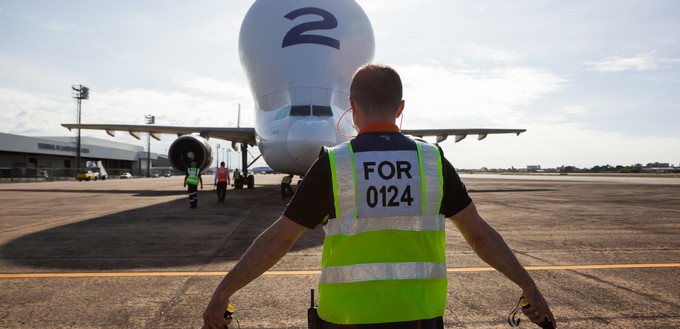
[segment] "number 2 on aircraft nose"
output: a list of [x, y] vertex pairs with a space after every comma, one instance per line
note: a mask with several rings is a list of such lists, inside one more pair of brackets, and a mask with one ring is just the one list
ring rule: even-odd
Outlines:
[[338, 26], [338, 22], [335, 16], [329, 12], [320, 8], [310, 7], [305, 7], [289, 12], [284, 17], [292, 21], [301, 16], [308, 15], [313, 15], [320, 16], [323, 20], [302, 23], [293, 27], [289, 31], [284, 37], [282, 43], [282, 48], [298, 44], [318, 44], [334, 48], [340, 50], [340, 41], [330, 37], [312, 34], [303, 34], [306, 32], [317, 30], [330, 30], [334, 29]]

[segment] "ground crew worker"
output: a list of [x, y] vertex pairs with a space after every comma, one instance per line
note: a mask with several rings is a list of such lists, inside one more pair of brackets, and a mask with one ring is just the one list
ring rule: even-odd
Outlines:
[[482, 219], [453, 166], [446, 160], [438, 146], [415, 140], [401, 134], [395, 122], [404, 109], [400, 76], [391, 67], [367, 63], [355, 73], [350, 89], [350, 102], [354, 123], [359, 131], [358, 136], [349, 142], [324, 150], [309, 170], [280, 218], [259, 236], [217, 287], [203, 315], [205, 328], [222, 328], [232, 320], [223, 318], [224, 310], [232, 295], [278, 262], [305, 231], [321, 224], [325, 231], [319, 287], [318, 315], [323, 322], [323, 328], [443, 328], [443, 315], [446, 308], [447, 282], [445, 231], [445, 218], [449, 218], [480, 258], [502, 273], [518, 286], [531, 307], [521, 310], [535, 323], [540, 323], [547, 316], [555, 326], [555, 320], [546, 301], [533, 280], [498, 233]]
[[190, 208], [197, 208], [198, 196], [197, 192], [199, 183], [202, 190], [203, 188], [203, 184], [200, 169], [196, 167], [196, 162], [191, 162], [191, 166], [187, 170], [184, 181], [184, 187], [188, 187], [188, 192], [189, 198]]
[[233, 184], [234, 186], [239, 184], [239, 180], [241, 179], [241, 175], [238, 169], [239, 168], [236, 168], [233, 173]]
[[228, 170], [225, 166], [225, 162], [221, 162], [219, 167], [215, 173], [214, 184], [216, 186], [216, 190], [218, 199], [218, 203], [223, 203], [226, 195], [227, 185], [229, 183], [229, 179]]
[[284, 200], [289, 196], [293, 196], [294, 193], [291, 187], [291, 182], [294, 175], [290, 174], [291, 175], [285, 176], [283, 177], [281, 183], [281, 192], [282, 200]]

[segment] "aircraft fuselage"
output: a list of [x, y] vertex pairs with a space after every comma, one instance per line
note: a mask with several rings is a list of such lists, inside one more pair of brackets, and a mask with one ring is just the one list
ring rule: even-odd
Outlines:
[[337, 124], [342, 114], [349, 106], [349, 88], [353, 74], [359, 66], [372, 61], [375, 47], [372, 27], [366, 15], [354, 0], [321, 1], [278, 1], [258, 0], [250, 7], [241, 27], [239, 45], [241, 62], [248, 79], [255, 103], [255, 128], [257, 145], [265, 161], [275, 171], [303, 175], [318, 156], [321, 147], [337, 145], [347, 140], [343, 135], [355, 135], [350, 115]]

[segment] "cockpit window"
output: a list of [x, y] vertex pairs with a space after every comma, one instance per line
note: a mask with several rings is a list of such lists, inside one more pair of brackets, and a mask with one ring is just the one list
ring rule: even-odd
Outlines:
[[289, 115], [290, 109], [289, 107], [285, 107], [279, 111], [274, 119], [275, 120], [280, 120], [287, 117]]
[[290, 114], [292, 116], [310, 116], [310, 110], [311, 110], [309, 105], [300, 105], [296, 106], [292, 106]]
[[315, 105], [313, 106], [312, 107], [312, 112], [314, 116], [333, 116], [332, 112], [331, 107], [327, 106], [323, 106]]
[[[332, 117], [333, 115], [332, 110], [330, 106], [314, 105], [298, 105], [290, 107], [290, 116], [309, 116], [311, 115], [319, 117]], [[283, 116], [280, 115], [285, 113], [282, 112], [277, 115], [277, 119], [285, 117], [288, 113]]]

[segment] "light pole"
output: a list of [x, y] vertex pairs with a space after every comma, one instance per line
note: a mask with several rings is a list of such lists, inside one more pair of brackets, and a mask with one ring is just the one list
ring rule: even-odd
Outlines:
[[[150, 168], [151, 168], [150, 151], [150, 146], [151, 132], [148, 133], [147, 154], [147, 172], [146, 177], [151, 177]], [[154, 124], [155, 122], [155, 116], [148, 114], [149, 115], [145, 115], [145, 120], [146, 124]]]
[[230, 158], [231, 149], [227, 148], [227, 165], [229, 169], [231, 169], [231, 165]]
[[217, 144], [216, 161], [216, 168], [218, 168], [220, 163], [219, 160], [220, 146], [221, 148], [220, 144]]
[[[81, 123], [81, 100], [89, 98], [89, 88], [82, 85], [73, 85], [72, 90], [74, 91], [73, 96], [77, 101], [77, 124], [80, 125]], [[81, 130], [77, 128], [76, 155], [76, 172], [80, 172], [81, 144]]]

